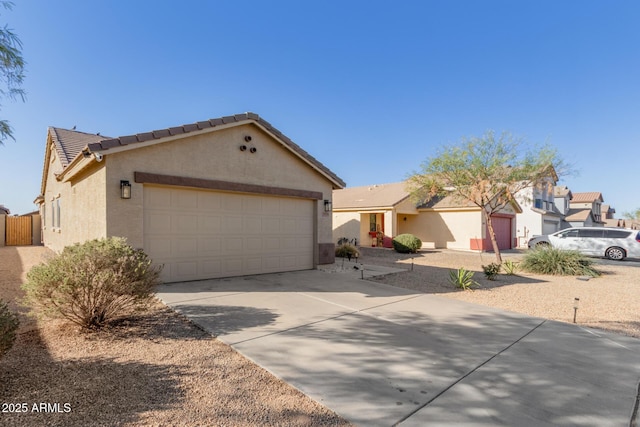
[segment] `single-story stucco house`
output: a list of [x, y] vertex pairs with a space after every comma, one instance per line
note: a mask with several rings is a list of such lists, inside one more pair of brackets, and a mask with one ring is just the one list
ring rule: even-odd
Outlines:
[[[470, 202], [461, 201], [451, 196], [430, 199], [427, 203], [417, 205], [411, 198], [404, 182], [338, 189], [333, 191], [333, 238], [335, 242], [343, 238], [356, 241], [363, 246], [380, 246], [380, 239], [375, 238], [377, 231], [390, 238], [406, 233], [414, 234], [422, 240], [424, 248], [448, 248], [452, 249], [490, 251], [492, 247], [486, 224], [480, 208]], [[516, 248], [516, 214], [522, 211], [518, 203], [514, 201], [491, 217], [500, 249]]]
[[333, 190], [343, 188], [345, 183], [330, 170], [266, 121], [254, 113], [246, 113], [148, 132], [115, 138], [56, 128], [48, 128], [40, 195], [36, 199], [42, 218], [43, 243], [56, 252], [71, 244], [95, 238], [122, 236], [134, 247], [144, 249], [156, 263], [164, 265], [162, 280], [169, 282], [308, 269], [335, 261], [330, 208]]

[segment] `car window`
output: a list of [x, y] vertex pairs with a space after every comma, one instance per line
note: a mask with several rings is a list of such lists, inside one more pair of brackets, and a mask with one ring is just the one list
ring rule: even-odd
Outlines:
[[631, 232], [623, 230], [605, 230], [605, 237], [612, 238], [624, 238], [628, 237], [631, 233]]
[[604, 231], [603, 229], [599, 230], [587, 229], [581, 229], [579, 230], [578, 231], [578, 235], [579, 237], [598, 238], [602, 238], [603, 236]]
[[578, 230], [574, 230], [576, 229], [572, 230], [568, 230], [558, 234], [559, 237], [578, 237]]

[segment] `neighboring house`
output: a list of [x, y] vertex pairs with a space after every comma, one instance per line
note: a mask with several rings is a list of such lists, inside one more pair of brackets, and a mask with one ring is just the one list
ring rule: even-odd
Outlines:
[[48, 128], [41, 193], [36, 200], [43, 218], [43, 240], [45, 245], [57, 251], [73, 243], [110, 236], [124, 236], [133, 247], [143, 248], [157, 264], [164, 264], [163, 279], [167, 282], [307, 269], [335, 260], [330, 207], [333, 190], [345, 187], [343, 181], [300, 147], [256, 114], [246, 113], [161, 130], [114, 138], [55, 128]]
[[625, 224], [624, 220], [614, 218], [616, 212], [614, 208], [606, 204], [601, 205], [602, 219], [606, 227], [615, 227], [624, 228]]
[[565, 220], [573, 227], [605, 226], [602, 220], [602, 204], [604, 201], [601, 192], [586, 192], [584, 193], [573, 193], [573, 196], [570, 202], [570, 209], [565, 218]]
[[[334, 242], [343, 237], [349, 238], [358, 237], [358, 243], [367, 246], [377, 243], [370, 234], [380, 230], [387, 238], [406, 233], [414, 234], [422, 240], [424, 248], [445, 248], [465, 250], [493, 250], [488, 236], [486, 223], [483, 219], [481, 209], [470, 202], [462, 202], [450, 196], [432, 199], [428, 203], [418, 206], [411, 200], [403, 182], [350, 188], [334, 191]], [[501, 212], [493, 215], [493, 223], [500, 249], [510, 249], [515, 247], [516, 225], [515, 216], [522, 208], [514, 202]]]
[[562, 227], [562, 220], [564, 216], [562, 212], [555, 207], [555, 185], [557, 181], [557, 177], [554, 173], [553, 176], [548, 177], [538, 184], [526, 188], [520, 191], [517, 196], [518, 202], [522, 208], [522, 212], [517, 214], [516, 218], [517, 224], [517, 239], [518, 247], [526, 247], [529, 240], [536, 235], [546, 235], [559, 231]]
[[0, 204], [0, 214], [3, 215], [10, 215], [10, 210], [3, 205]]
[[[375, 246], [379, 244], [377, 237], [379, 231], [383, 236], [392, 237], [401, 234], [399, 220], [399, 215], [414, 215], [418, 214], [415, 204], [411, 202], [405, 182], [384, 184], [347, 188], [333, 191], [333, 241], [337, 242], [340, 238], [346, 238], [359, 245], [366, 246]], [[386, 245], [390, 246], [387, 238]], [[385, 239], [381, 244], [385, 245]]]

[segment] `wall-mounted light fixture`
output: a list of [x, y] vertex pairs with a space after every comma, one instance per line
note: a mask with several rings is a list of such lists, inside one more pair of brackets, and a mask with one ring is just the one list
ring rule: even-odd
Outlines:
[[324, 211], [326, 212], [330, 212], [332, 208], [332, 202], [328, 200], [324, 200]]
[[120, 182], [121, 198], [124, 199], [130, 199], [131, 197], [131, 185], [129, 181], [125, 180], [121, 180]]

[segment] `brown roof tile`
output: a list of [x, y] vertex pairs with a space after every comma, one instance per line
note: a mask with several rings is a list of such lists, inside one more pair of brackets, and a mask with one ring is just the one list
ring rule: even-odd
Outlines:
[[100, 142], [101, 140], [109, 139], [108, 137], [71, 130], [62, 129], [60, 128], [50, 127], [49, 132], [63, 167], [66, 167], [87, 145]]
[[276, 137], [336, 183], [341, 188], [345, 186], [344, 182], [328, 168], [258, 115], [251, 112], [202, 121], [195, 123], [137, 134], [113, 138], [54, 128], [53, 135], [57, 135], [55, 131], [63, 133], [61, 137], [55, 136], [54, 140], [58, 142], [56, 146], [60, 153], [60, 157], [65, 159], [62, 164], [66, 166], [83, 148], [88, 147], [92, 151], [104, 151], [111, 148], [174, 136], [227, 124], [245, 121], [254, 121]]
[[349, 188], [333, 191], [333, 209], [345, 209], [352, 208], [359, 209], [378, 207], [392, 207], [409, 197], [409, 192], [405, 189], [406, 185], [405, 182], [382, 184]]
[[604, 201], [601, 193], [599, 192], [585, 192], [581, 193], [573, 193], [573, 197], [570, 202], [582, 203], [587, 202], [592, 202], [596, 200], [600, 200], [602, 202]]
[[565, 221], [586, 221], [592, 214], [591, 210], [589, 209], [569, 209], [565, 218]]

